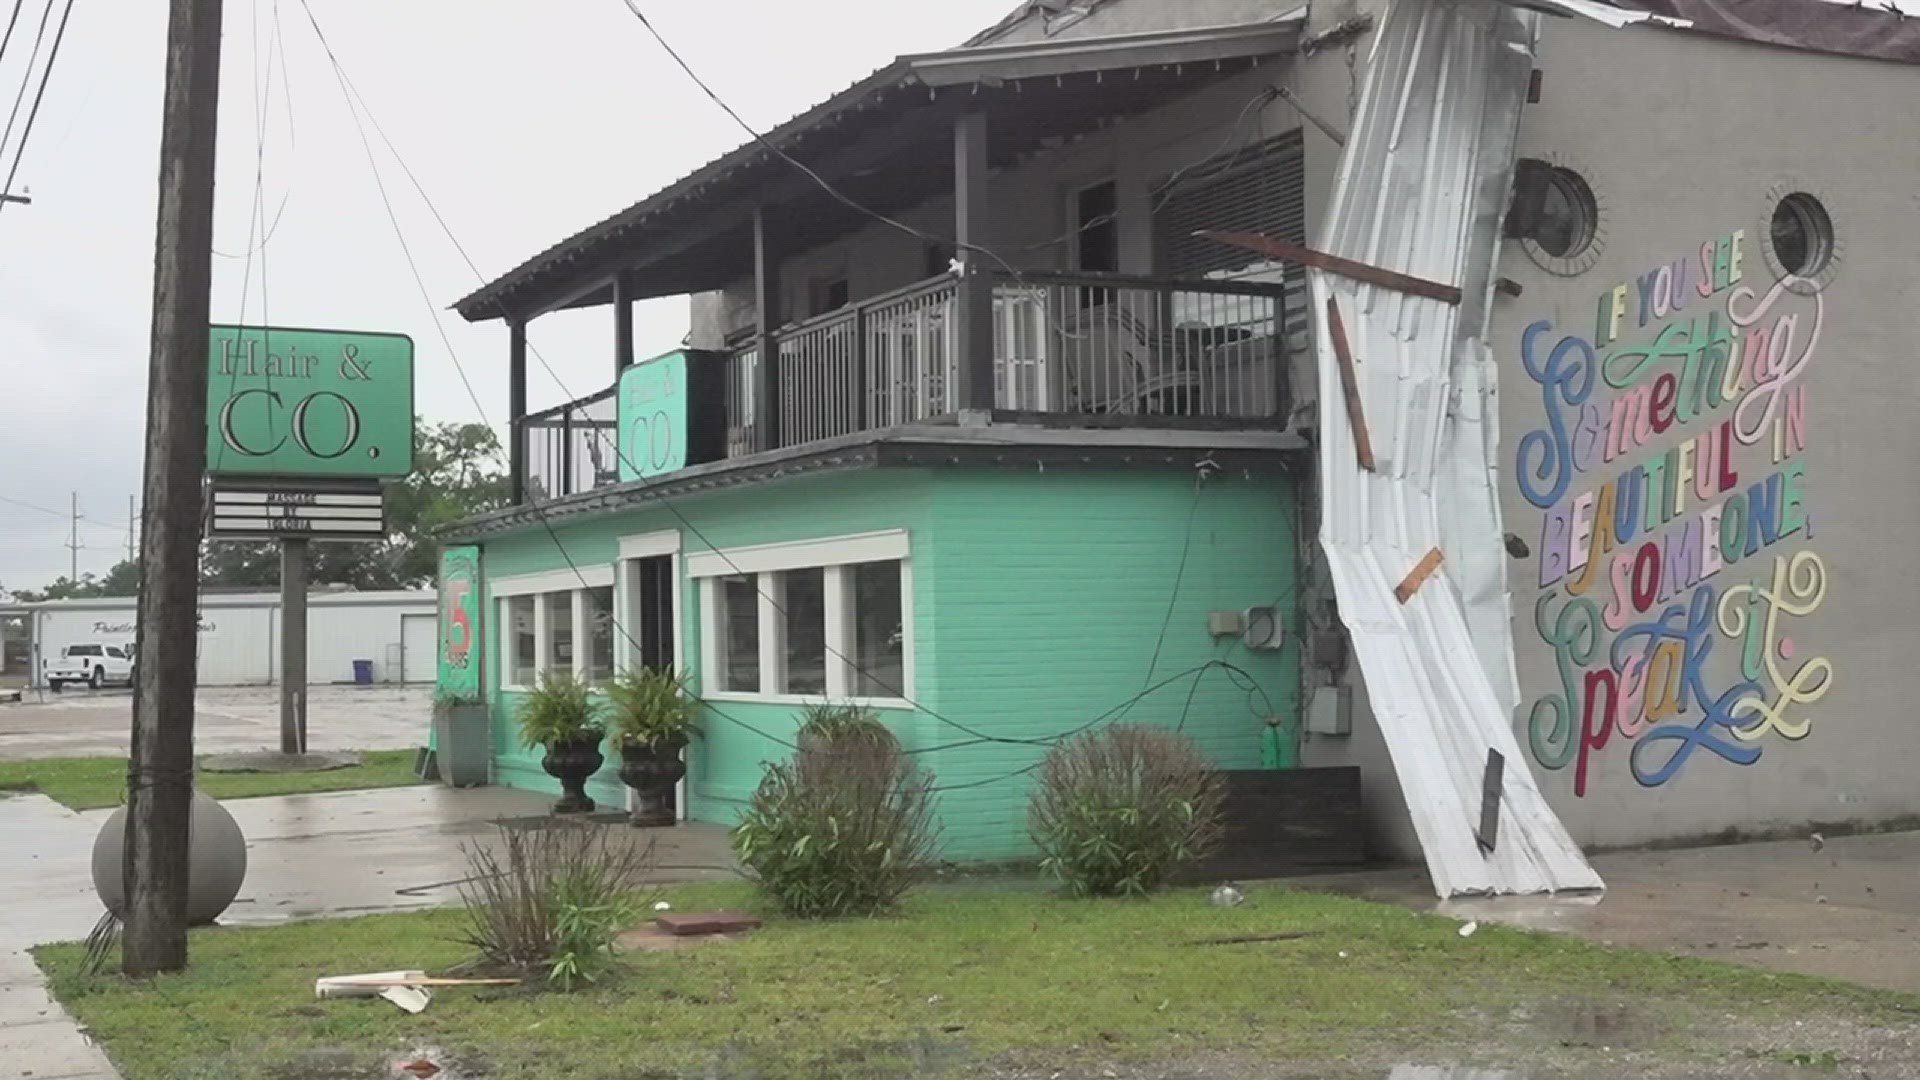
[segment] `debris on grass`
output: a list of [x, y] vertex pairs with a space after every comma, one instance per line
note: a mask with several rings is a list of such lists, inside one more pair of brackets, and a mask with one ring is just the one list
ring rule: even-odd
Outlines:
[[366, 998], [382, 998], [411, 1014], [422, 1013], [432, 999], [431, 987], [450, 987], [510, 986], [519, 984], [522, 980], [514, 978], [434, 978], [417, 969], [390, 972], [324, 977], [315, 980], [316, 997], [323, 1000]]
[[1225, 945], [1293, 941], [1317, 936], [1315, 932], [1295, 931], [1295, 932], [1237, 935], [1199, 939], [1188, 943], [1192, 945]]
[[1472, 936], [1479, 928], [1477, 921], [1469, 921], [1460, 927], [1458, 931], [1459, 936], [1463, 938]]
[[1238, 888], [1234, 883], [1228, 882], [1215, 889], [1210, 896], [1210, 903], [1217, 907], [1237, 907], [1244, 903], [1246, 899], [1244, 892]]

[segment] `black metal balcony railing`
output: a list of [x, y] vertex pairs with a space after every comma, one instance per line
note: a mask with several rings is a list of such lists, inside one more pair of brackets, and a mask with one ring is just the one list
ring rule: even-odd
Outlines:
[[[1029, 273], [997, 282], [994, 300], [995, 407], [1017, 412], [1259, 420], [1282, 415], [1286, 289], [1282, 285]], [[775, 335], [780, 357], [780, 446], [791, 446], [854, 431], [913, 422], [952, 413], [959, 359], [955, 345], [956, 280], [949, 274], [782, 330]], [[729, 444], [735, 454], [763, 448], [751, 427], [758, 347], [748, 347], [730, 357]]]
[[532, 503], [582, 492], [619, 482], [616, 388], [609, 389], [524, 418], [516, 435], [521, 444], [521, 458], [526, 468], [526, 500]]
[[[998, 279], [994, 299], [994, 407], [1030, 414], [1074, 414], [1278, 423], [1287, 408], [1284, 380], [1289, 290], [1280, 284], [1036, 273]], [[959, 375], [956, 336], [957, 278], [945, 274], [784, 329], [773, 336], [779, 360], [779, 442], [766, 447], [753, 424], [760, 349], [752, 344], [726, 357], [727, 457], [952, 415]], [[520, 431], [530, 499], [559, 497], [619, 481], [615, 392], [610, 390], [526, 418]]]

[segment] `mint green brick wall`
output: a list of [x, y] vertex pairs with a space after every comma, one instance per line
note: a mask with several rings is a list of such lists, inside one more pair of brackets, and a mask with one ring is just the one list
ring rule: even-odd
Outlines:
[[[674, 505], [713, 546], [724, 548], [896, 529], [911, 533], [915, 624], [916, 700], [925, 710], [890, 710], [881, 715], [938, 778], [945, 855], [952, 860], [1003, 859], [1030, 855], [1024, 816], [1032, 775], [1007, 776], [1039, 762], [1043, 747], [977, 742], [947, 720], [998, 738], [1046, 739], [1107, 714], [1141, 691], [1163, 622], [1168, 625], [1155, 670], [1156, 683], [1218, 658], [1244, 669], [1260, 688], [1251, 694], [1218, 669], [1178, 679], [1126, 711], [1126, 721], [1175, 725], [1186, 711], [1185, 729], [1220, 767], [1257, 766], [1262, 715], [1298, 716], [1299, 682], [1296, 648], [1252, 655], [1233, 641], [1217, 643], [1206, 634], [1206, 613], [1280, 602], [1292, 628], [1295, 515], [1291, 485], [1281, 481], [1215, 477], [1195, 496], [1193, 475], [1167, 472], [998, 472], [892, 470], [797, 480], [676, 500]], [[786, 757], [787, 749], [740, 726], [790, 741], [797, 724], [792, 707], [725, 702], [703, 720], [706, 734], [690, 751], [690, 814], [730, 824], [758, 781], [764, 763]], [[555, 529], [580, 566], [612, 564], [620, 536], [679, 528], [686, 553], [709, 547], [663, 507]], [[518, 696], [497, 694], [499, 663], [487, 675], [495, 691], [496, 780], [509, 785], [558, 792], [532, 752], [520, 750], [511, 716]], [[566, 569], [550, 535], [538, 529], [485, 544], [486, 578]], [[682, 649], [688, 668], [698, 671], [698, 597], [690, 582], [683, 582]], [[612, 761], [588, 790], [611, 807], [625, 804]], [[1166, 619], [1191, 515], [1191, 544], [1170, 622]]]
[[[1263, 715], [1298, 716], [1299, 668], [1295, 644], [1277, 652], [1250, 653], [1231, 638], [1218, 643], [1206, 633], [1206, 613], [1278, 602], [1293, 616], [1295, 509], [1289, 483], [1216, 477], [1195, 496], [1193, 476], [1159, 472], [1007, 474], [944, 472], [933, 477], [931, 567], [932, 619], [941, 647], [920, 682], [943, 714], [997, 736], [1040, 739], [1085, 725], [1140, 694], [1152, 663], [1155, 683], [1218, 658], [1246, 670], [1266, 697], [1236, 687], [1219, 668], [1173, 682], [1125, 711], [1126, 722], [1172, 726], [1181, 723], [1219, 768], [1258, 767]], [[941, 788], [945, 841], [950, 856], [992, 860], [1030, 855], [1025, 812], [1033, 774], [999, 779], [1040, 762], [1045, 750], [1032, 746], [984, 744], [929, 754]], [[1167, 620], [1190, 514], [1193, 527], [1185, 572]], [[941, 724], [943, 744], [966, 740], [964, 733]], [[1152, 659], [1163, 623], [1167, 627], [1157, 663]]]
[[[681, 532], [683, 553], [905, 528], [916, 538], [925, 533], [928, 490], [923, 476], [909, 470], [802, 478], [674, 500], [671, 508], [653, 507], [574, 525], [554, 525], [568, 556], [579, 566], [610, 566], [617, 561], [621, 536], [673, 530]], [[701, 721], [704, 733], [689, 750], [689, 814], [696, 819], [731, 822], [759, 782], [763, 763], [783, 760], [791, 751], [741, 725], [791, 743], [797, 724], [792, 706], [725, 702]], [[497, 703], [493, 711], [496, 783], [558, 794], [559, 786], [539, 767], [540, 752], [521, 749], [513, 716], [521, 695], [499, 693], [497, 604], [492, 602], [491, 583], [501, 577], [568, 569], [551, 534], [539, 527], [484, 544], [482, 561], [489, 586], [488, 679]], [[698, 590], [683, 578], [679, 625], [683, 663], [690, 673], [700, 672]], [[619, 763], [611, 756], [608, 764], [588, 787], [589, 793], [608, 807], [624, 807], [626, 790], [615, 774]], [[912, 738], [913, 718], [890, 713], [885, 717], [907, 740]], [[916, 609], [925, 610], [927, 602], [916, 598]], [[917, 642], [924, 657], [927, 639]]]

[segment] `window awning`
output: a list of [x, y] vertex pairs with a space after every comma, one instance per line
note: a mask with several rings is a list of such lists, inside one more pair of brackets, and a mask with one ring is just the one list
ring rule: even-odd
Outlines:
[[834, 198], [775, 151], [791, 154], [864, 208], [896, 213], [951, 191], [952, 119], [966, 111], [987, 111], [991, 118], [990, 154], [996, 167], [1016, 162], [1021, 155], [1144, 111], [1296, 48], [1305, 22], [1304, 11], [1256, 24], [975, 47], [901, 57], [841, 93], [614, 215], [548, 249], [453, 305], [469, 321], [530, 318], [546, 311], [609, 302], [613, 273], [622, 273], [634, 298], [717, 289], [750, 271], [752, 217], [756, 208], [777, 209], [783, 247], [800, 249], [863, 226], [864, 215]]

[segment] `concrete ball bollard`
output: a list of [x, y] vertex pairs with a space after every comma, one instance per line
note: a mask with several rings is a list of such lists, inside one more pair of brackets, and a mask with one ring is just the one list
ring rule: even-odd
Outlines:
[[[243, 883], [247, 866], [246, 840], [234, 819], [218, 802], [196, 789], [193, 796], [189, 828], [189, 874], [187, 918], [190, 925], [210, 925], [235, 899]], [[113, 813], [99, 832], [92, 850], [92, 877], [96, 891], [108, 911], [125, 920], [124, 850], [127, 809], [123, 806]]]

